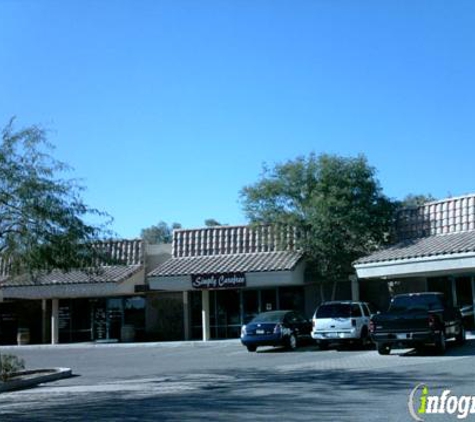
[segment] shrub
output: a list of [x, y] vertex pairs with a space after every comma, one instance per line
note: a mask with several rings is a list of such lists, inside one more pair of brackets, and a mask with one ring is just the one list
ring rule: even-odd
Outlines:
[[9, 354], [0, 354], [0, 379], [4, 382], [8, 380], [15, 373], [25, 368], [24, 360], [20, 358], [15, 355]]

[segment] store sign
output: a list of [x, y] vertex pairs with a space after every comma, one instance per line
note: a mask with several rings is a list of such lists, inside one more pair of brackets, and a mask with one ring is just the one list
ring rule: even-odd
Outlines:
[[192, 287], [196, 289], [216, 289], [233, 288], [246, 287], [246, 279], [244, 273], [236, 272], [238, 273], [223, 273], [196, 275], [192, 275]]

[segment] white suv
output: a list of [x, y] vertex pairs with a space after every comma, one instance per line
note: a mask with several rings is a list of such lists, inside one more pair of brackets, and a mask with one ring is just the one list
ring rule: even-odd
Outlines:
[[366, 302], [346, 301], [332, 301], [322, 303], [316, 310], [312, 320], [312, 330], [311, 335], [314, 340], [316, 340], [321, 349], [326, 349], [330, 343], [340, 343], [355, 342], [362, 346], [366, 346], [371, 341], [369, 335], [369, 323], [371, 315], [375, 313]]

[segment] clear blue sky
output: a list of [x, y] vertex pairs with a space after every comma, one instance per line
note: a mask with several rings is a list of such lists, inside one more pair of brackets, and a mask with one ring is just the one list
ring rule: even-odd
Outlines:
[[49, 138], [56, 146], [55, 156], [75, 167], [71, 176], [81, 178], [87, 189], [83, 197], [89, 205], [107, 211], [115, 218], [113, 228], [120, 237], [137, 237], [141, 229], [161, 221], [181, 223], [185, 227], [199, 227], [207, 217], [229, 224], [246, 223], [238, 200], [241, 187], [257, 181], [264, 162], [270, 165], [314, 151], [350, 156], [363, 152], [373, 166], [387, 196], [400, 199], [409, 193], [431, 194], [438, 198], [475, 192], [475, 1], [399, 0], [388, 1], [330, 0], [232, 0], [148, 0], [121, 1], [117, 0], [0, 0], [0, 122], [2, 126], [15, 114], [19, 126], [40, 123], [53, 130]]

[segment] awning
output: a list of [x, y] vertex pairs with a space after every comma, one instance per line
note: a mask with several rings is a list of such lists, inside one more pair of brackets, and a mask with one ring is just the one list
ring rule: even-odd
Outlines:
[[450, 274], [460, 273], [475, 270], [475, 231], [432, 236], [404, 241], [360, 259], [354, 265], [359, 278], [376, 278], [422, 276]]
[[3, 293], [4, 298], [33, 299], [65, 298], [82, 297], [91, 297], [124, 294], [132, 294], [136, 291], [134, 286], [144, 284], [144, 265], [101, 266], [97, 271], [85, 271], [75, 270], [68, 272], [64, 272], [56, 270], [34, 276], [26, 275], [4, 279], [0, 283], [0, 288]]
[[303, 256], [303, 253], [298, 251], [278, 251], [276, 252], [263, 252], [251, 253], [229, 254], [202, 256], [171, 258], [156, 268], [147, 275], [150, 277], [168, 277], [189, 275], [196, 274], [208, 274], [228, 272], [260, 272], [283, 271], [290, 271], [294, 269]]

